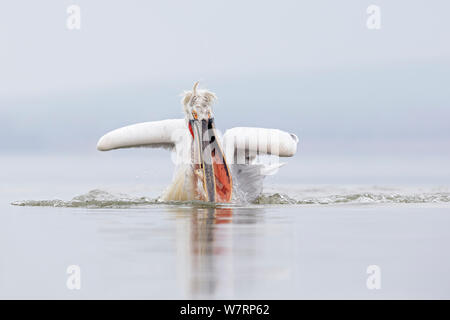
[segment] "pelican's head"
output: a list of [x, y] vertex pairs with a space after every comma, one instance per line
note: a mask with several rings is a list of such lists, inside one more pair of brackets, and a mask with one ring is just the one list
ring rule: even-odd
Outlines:
[[191, 158], [195, 176], [198, 178], [197, 183], [203, 190], [202, 200], [212, 202], [220, 201], [230, 202], [232, 189], [230, 173], [226, 164], [225, 156], [219, 146], [211, 107], [217, 98], [215, 94], [204, 89], [198, 89], [198, 82], [196, 82], [193, 87], [192, 91], [186, 91], [182, 100], [187, 126], [192, 137], [192, 147]]
[[183, 95], [182, 103], [184, 108], [185, 117], [187, 121], [192, 120], [207, 120], [213, 117], [212, 106], [217, 99], [215, 94], [205, 89], [198, 89], [199, 82], [196, 82], [193, 87], [192, 91], [185, 91]]

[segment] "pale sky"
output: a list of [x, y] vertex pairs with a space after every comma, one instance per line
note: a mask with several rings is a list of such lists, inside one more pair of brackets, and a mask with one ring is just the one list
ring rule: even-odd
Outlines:
[[[384, 145], [391, 142], [420, 149], [423, 145], [430, 151], [447, 146], [450, 140], [450, 94], [448, 88], [450, 81], [449, 1], [391, 1], [332, 0], [312, 1], [141, 1], [73, 0], [69, 1], [33, 0], [18, 0], [0, 3], [0, 134], [9, 138], [2, 141], [2, 151], [34, 148], [38, 150], [81, 149], [90, 150], [100, 135], [107, 131], [129, 123], [180, 117], [179, 93], [197, 80], [217, 93], [219, 100], [216, 110], [217, 123], [224, 129], [237, 125], [276, 127], [294, 132], [307, 141], [328, 141], [328, 147], [351, 151], [354, 145]], [[81, 30], [69, 31], [66, 26], [67, 6], [77, 4], [81, 9]], [[381, 10], [381, 30], [369, 30], [366, 26], [367, 6], [377, 4]]]
[[[38, 95], [113, 85], [147, 82], [171, 81], [180, 78], [213, 80], [220, 77], [236, 77], [261, 73], [300, 72], [319, 69], [373, 66], [430, 61], [449, 61], [450, 2], [446, 1], [363, 1], [359, 0], [329, 1], [261, 1], [208, 0], [202, 1], [136, 1], [81, 0], [61, 1], [48, 0], [32, 1], [3, 1], [0, 7], [0, 36], [1, 50], [0, 95], [13, 96], [32, 93]], [[66, 28], [67, 6], [75, 3], [81, 7], [81, 31], [70, 31]], [[367, 7], [375, 2], [381, 9], [381, 29], [376, 31], [366, 29]]]

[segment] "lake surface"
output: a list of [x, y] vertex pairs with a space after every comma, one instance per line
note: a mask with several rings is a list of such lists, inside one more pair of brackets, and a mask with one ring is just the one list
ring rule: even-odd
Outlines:
[[[172, 168], [165, 160], [136, 155], [132, 158], [101, 156], [6, 156], [2, 158], [0, 209], [0, 298], [139, 298], [161, 299], [168, 298], [241, 298], [245, 299], [350, 298], [374, 299], [391, 298], [450, 298], [450, 194], [447, 182], [450, 174], [443, 158], [405, 164], [399, 159], [353, 161], [348, 164], [345, 160], [321, 161], [313, 159], [293, 160], [274, 177], [266, 180], [265, 195], [258, 204], [234, 204], [226, 206], [207, 206], [193, 203], [165, 204], [154, 201], [170, 180]], [[66, 271], [69, 265], [79, 265], [81, 272], [81, 290], [69, 290], [66, 285], [69, 276]], [[381, 271], [381, 288], [370, 290], [366, 284], [368, 278], [367, 267], [377, 265]], [[340, 170], [331, 170], [340, 162]]]

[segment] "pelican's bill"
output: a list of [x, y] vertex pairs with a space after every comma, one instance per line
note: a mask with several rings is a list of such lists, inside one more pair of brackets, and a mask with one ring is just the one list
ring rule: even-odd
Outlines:
[[190, 120], [194, 135], [194, 161], [198, 161], [194, 165], [202, 171], [202, 184], [204, 189], [205, 201], [214, 202], [230, 202], [232, 197], [232, 180], [230, 171], [224, 154], [218, 141], [213, 118], [206, 120]]

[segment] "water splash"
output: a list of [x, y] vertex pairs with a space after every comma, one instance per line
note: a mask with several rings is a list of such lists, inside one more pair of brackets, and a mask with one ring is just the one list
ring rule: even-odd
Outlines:
[[21, 206], [52, 207], [84, 208], [116, 208], [149, 205], [159, 203], [157, 199], [150, 199], [146, 197], [131, 197], [125, 194], [114, 194], [102, 190], [97, 189], [89, 191], [87, 194], [80, 195], [75, 197], [71, 200], [67, 201], [57, 199], [51, 200], [26, 200], [13, 202], [12, 205]]
[[56, 199], [52, 200], [26, 200], [16, 201], [10, 204], [17, 206], [46, 207], [84, 208], [124, 208], [143, 207], [157, 205], [172, 205], [179, 206], [183, 205], [192, 206], [203, 208], [216, 208], [233, 206], [233, 204], [212, 203], [201, 201], [163, 201], [159, 198], [153, 199], [145, 197], [133, 197], [129, 195], [120, 193], [111, 193], [103, 190], [95, 189], [85, 194], [77, 196], [68, 201]]
[[395, 193], [391, 194], [381, 193], [357, 193], [337, 195], [326, 195], [322, 196], [306, 197], [299, 199], [295, 199], [283, 194], [278, 193], [272, 194], [265, 194], [261, 195], [256, 199], [255, 203], [260, 204], [287, 204], [310, 205], [325, 205], [348, 204], [381, 204], [385, 203], [389, 204], [412, 203], [450, 203], [450, 193], [441, 193], [408, 194], [399, 194]]
[[257, 197], [255, 201], [253, 202], [256, 204], [263, 204], [261, 205], [270, 204], [296, 204], [299, 202], [298, 201], [284, 194], [276, 193], [272, 194], [263, 194]]
[[385, 189], [377, 187], [369, 192], [344, 192], [344, 190], [338, 188], [312, 189], [302, 189], [294, 196], [279, 192], [267, 193], [261, 194], [252, 204], [242, 203], [223, 204], [217, 203], [210, 203], [199, 201], [174, 201], [164, 202], [158, 198], [154, 199], [143, 197], [133, 197], [129, 195], [120, 193], [112, 193], [102, 190], [96, 189], [67, 201], [58, 199], [52, 200], [26, 200], [13, 202], [12, 205], [19, 206], [50, 207], [85, 208], [124, 208], [143, 207], [157, 205], [192, 206], [210, 208], [255, 205], [328, 205], [351, 204], [380, 204], [423, 203], [450, 203], [450, 192], [447, 190], [438, 190], [426, 192], [396, 192], [387, 188]]

